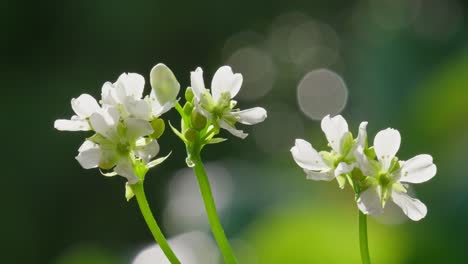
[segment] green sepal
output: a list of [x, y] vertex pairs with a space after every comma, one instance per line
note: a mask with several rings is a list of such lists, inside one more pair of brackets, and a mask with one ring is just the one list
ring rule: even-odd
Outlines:
[[215, 144], [223, 142], [227, 140], [226, 138], [212, 138], [208, 140], [207, 139], [206, 144]]
[[111, 172], [107, 172], [109, 173], [104, 172], [100, 169], [99, 168], [100, 173], [104, 176], [108, 177], [112, 177], [117, 175], [117, 173], [113, 171]]
[[175, 134], [185, 143], [187, 144], [189, 143], [187, 139], [185, 138], [183, 134], [174, 127], [172, 125], [170, 121], [168, 122], [171, 129], [174, 133]]
[[342, 138], [340, 143], [342, 147], [342, 153], [340, 153], [344, 156], [346, 156], [346, 154], [350, 152], [350, 151], [354, 145], [354, 140], [351, 132], [347, 132]]
[[183, 108], [184, 113], [188, 116], [189, 115], [192, 113], [194, 106], [191, 102], [186, 102]]
[[154, 131], [150, 136], [150, 137], [154, 139], [158, 139], [161, 137], [165, 130], [165, 124], [164, 120], [160, 118], [155, 118], [157, 119], [153, 119], [150, 123]]
[[165, 156], [154, 160], [150, 162], [145, 166], [149, 169], [158, 165], [165, 161], [170, 155], [171, 155], [172, 151], [167, 155]]
[[376, 157], [376, 155], [374, 147], [373, 146], [369, 148], [365, 148], [364, 150], [364, 154], [371, 160], [375, 159]]
[[185, 131], [184, 136], [189, 142], [194, 142], [199, 135], [199, 132], [196, 130], [192, 128], [190, 128]]
[[135, 194], [134, 194], [132, 189], [128, 183], [126, 183], [125, 186], [125, 195], [127, 202], [135, 196]]
[[340, 188], [340, 189], [344, 189], [346, 183], [346, 179], [345, 175], [339, 175], [335, 177], [337, 178], [336, 179]]

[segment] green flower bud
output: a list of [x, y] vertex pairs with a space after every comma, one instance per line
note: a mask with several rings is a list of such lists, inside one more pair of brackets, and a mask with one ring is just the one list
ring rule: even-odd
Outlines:
[[188, 87], [185, 92], [185, 98], [187, 102], [192, 102], [192, 101], [194, 97], [193, 91], [191, 87]]
[[153, 120], [150, 123], [154, 131], [151, 135], [152, 138], [157, 139], [161, 137], [164, 132], [165, 128], [165, 123], [163, 119], [157, 118]]
[[195, 140], [198, 136], [198, 131], [194, 130], [196, 129], [189, 128], [184, 134], [185, 139], [186, 139], [191, 142], [194, 142]]
[[206, 127], [207, 121], [206, 117], [201, 114], [200, 112], [196, 111], [192, 111], [191, 118], [192, 127], [199, 131]]
[[192, 103], [190, 102], [188, 102], [184, 105], [183, 110], [186, 115], [190, 115], [191, 114], [194, 107]]
[[160, 63], [153, 67], [150, 73], [150, 80], [151, 86], [154, 92], [159, 103], [163, 105], [168, 102], [175, 101], [178, 93], [180, 89], [180, 85], [172, 71], [165, 65]]

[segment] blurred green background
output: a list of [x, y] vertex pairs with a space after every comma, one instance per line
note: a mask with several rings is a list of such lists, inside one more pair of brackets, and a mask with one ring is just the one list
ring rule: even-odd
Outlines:
[[[189, 73], [198, 66], [203, 67], [207, 84], [217, 67], [227, 64], [244, 75], [244, 85], [238, 99], [241, 109], [260, 105], [267, 109], [269, 117], [264, 123], [244, 129], [251, 134], [245, 141], [228, 135], [229, 141], [205, 148], [204, 155], [224, 225], [241, 263], [359, 263], [356, 205], [351, 189], [339, 190], [336, 183], [306, 181], [304, 173], [293, 162], [289, 150], [297, 137], [308, 140], [319, 149], [327, 147], [318, 121], [325, 113], [344, 114], [355, 134], [360, 121], [367, 120], [370, 139], [381, 129], [394, 126], [402, 133], [401, 159], [407, 159], [421, 153], [431, 153], [439, 169], [435, 179], [412, 189], [429, 208], [428, 217], [417, 223], [406, 220], [397, 209], [388, 208], [386, 215], [369, 220], [369, 236], [371, 256], [375, 263], [467, 263], [468, 174], [463, 169], [468, 160], [468, 6], [459, 0], [259, 1], [21, 1], [3, 0], [0, 4], [2, 99], [2, 192], [0, 224], [2, 263], [100, 264], [130, 263], [141, 250], [153, 243], [135, 202], [124, 200], [124, 178], [105, 178], [96, 170], [83, 170], [73, 158], [87, 133], [66, 133], [53, 130], [54, 119], [71, 117], [70, 99], [84, 93], [99, 97], [101, 85], [106, 81], [115, 81], [121, 72], [137, 72], [147, 77], [152, 66], [161, 61], [172, 68], [183, 88], [189, 85]], [[173, 151], [171, 158], [161, 166], [151, 171], [145, 183], [150, 204], [168, 237], [199, 231], [193, 240], [204, 249], [195, 252], [202, 261], [192, 263], [216, 263], [217, 257], [193, 175], [186, 168], [184, 146], [169, 130], [160, 141], [162, 154]], [[166, 118], [176, 122], [178, 116], [172, 111]], [[324, 68], [338, 74], [317, 70]]]

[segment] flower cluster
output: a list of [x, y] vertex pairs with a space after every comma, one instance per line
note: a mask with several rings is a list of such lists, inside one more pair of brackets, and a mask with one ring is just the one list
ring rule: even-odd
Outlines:
[[213, 137], [219, 133], [220, 128], [224, 128], [234, 135], [243, 138], [247, 136], [243, 131], [236, 129], [236, 123], [251, 125], [261, 122], [267, 117], [265, 109], [258, 107], [242, 111], [235, 108], [236, 102], [232, 99], [240, 90], [243, 78], [241, 74], [234, 74], [229, 66], [224, 66], [218, 69], [213, 78], [211, 93], [205, 88], [201, 68], [197, 68], [191, 75], [191, 87], [187, 88], [185, 95], [187, 101], [183, 108], [179, 105], [177, 97], [180, 89], [180, 85], [171, 70], [163, 64], [158, 64], [150, 71], [150, 82], [152, 89], [149, 95], [144, 95], [145, 80], [143, 76], [135, 73], [122, 73], [115, 83], [105, 82], [101, 90], [101, 98], [99, 102], [89, 94], [83, 94], [71, 100], [71, 105], [75, 114], [69, 120], [61, 119], [55, 121], [55, 128], [62, 131], [93, 131], [94, 135], [87, 138], [78, 150], [76, 158], [84, 169], [99, 168], [104, 176], [110, 176], [120, 175], [127, 179], [127, 199], [133, 196], [131, 190], [128, 186], [143, 180], [148, 169], [164, 161], [167, 157], [154, 159], [159, 152], [159, 146], [157, 139], [163, 134], [165, 127], [165, 121], [159, 117], [174, 107], [182, 114], [182, 133], [171, 126], [174, 131], [186, 143], [191, 146], [197, 137], [196, 146], [200, 148], [206, 144], [220, 143], [223, 139]]
[[341, 188], [345, 187], [347, 180], [356, 194], [358, 207], [363, 213], [373, 215], [382, 213], [387, 202], [391, 201], [400, 207], [410, 219], [417, 221], [425, 217], [427, 210], [426, 206], [419, 200], [409, 196], [407, 192], [410, 183], [421, 183], [429, 180], [436, 175], [436, 167], [431, 156], [426, 154], [418, 155], [406, 161], [399, 160], [396, 155], [401, 143], [400, 133], [396, 129], [388, 128], [377, 133], [374, 139], [374, 147], [369, 147], [367, 141], [366, 122], [362, 122], [359, 128], [358, 136], [354, 139], [348, 128], [348, 124], [341, 115], [333, 117], [325, 116], [321, 123], [321, 127], [327, 138], [331, 150], [318, 152], [306, 140], [296, 139], [295, 146], [290, 150], [295, 161], [306, 173], [308, 179], [330, 181], [336, 178]]
[[[166, 157], [153, 160], [159, 151], [159, 145], [157, 141], [164, 131], [164, 122], [159, 116], [171, 109], [176, 103], [176, 99], [180, 86], [171, 70], [163, 64], [158, 64], [151, 70], [150, 77], [152, 90], [149, 95], [143, 96], [145, 81], [144, 77], [135, 73], [122, 73], [115, 83], [107, 82], [102, 86], [101, 98], [99, 102], [90, 95], [84, 94], [71, 100], [71, 105], [76, 115], [72, 116], [70, 120], [59, 119], [55, 121], [55, 128], [62, 131], [93, 131], [94, 135], [87, 138], [79, 149], [76, 158], [84, 169], [99, 168], [110, 172], [102, 174], [106, 176], [121, 175], [127, 179], [127, 185], [135, 184], [143, 179], [148, 169], [162, 162]], [[132, 195], [127, 187], [127, 199], [131, 198]]]

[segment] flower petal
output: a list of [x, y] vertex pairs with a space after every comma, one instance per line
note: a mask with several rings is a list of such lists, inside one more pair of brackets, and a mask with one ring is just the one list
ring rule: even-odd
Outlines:
[[414, 221], [418, 221], [426, 216], [427, 212], [427, 207], [419, 200], [411, 197], [405, 193], [404, 193], [393, 191], [392, 194], [392, 199], [403, 211], [410, 219]]
[[374, 147], [377, 158], [382, 164], [382, 168], [386, 173], [392, 160], [395, 156], [400, 146], [401, 141], [401, 137], [399, 131], [391, 128], [386, 129], [378, 132], [374, 139]]
[[233, 115], [237, 118], [240, 123], [248, 125], [253, 125], [261, 122], [265, 120], [267, 116], [267, 113], [265, 109], [260, 107], [255, 107], [253, 108], [244, 110], [236, 112], [231, 112], [232, 116]]
[[380, 195], [376, 187], [372, 187], [368, 189], [361, 193], [357, 201], [358, 207], [364, 214], [371, 215], [375, 215], [383, 213], [382, 202], [381, 204]]
[[242, 75], [238, 73], [234, 74], [230, 66], [221, 66], [216, 72], [213, 77], [211, 87], [213, 98], [216, 103], [221, 96], [221, 94], [225, 92], [229, 92], [230, 98], [234, 98], [240, 90], [243, 80]]
[[349, 173], [350, 172], [354, 169], [355, 165], [356, 164], [348, 164], [345, 162], [340, 162], [336, 168], [334, 172], [334, 175], [337, 176]]
[[101, 155], [101, 151], [98, 145], [90, 141], [86, 140], [80, 147], [79, 150], [79, 154], [75, 157], [80, 164], [84, 169], [89, 169], [98, 167], [99, 165]]
[[89, 119], [91, 126], [93, 130], [109, 139], [114, 139], [116, 136], [116, 130], [119, 119], [119, 115], [116, 109], [112, 107], [108, 107], [101, 111], [92, 114]]
[[365, 121], [360, 123], [358, 135], [356, 139], [355, 148], [359, 147], [360, 146], [363, 148], [367, 147], [367, 133], [366, 129], [368, 124], [369, 123]]
[[371, 177], [375, 176], [378, 172], [371, 164], [369, 161], [368, 157], [366, 156], [364, 152], [363, 147], [359, 146], [358, 147], [354, 152], [354, 156], [357, 162], [357, 166], [365, 176], [369, 176]]
[[218, 124], [219, 124], [221, 128], [225, 129], [233, 135], [240, 138], [244, 139], [249, 135], [240, 130], [239, 130], [222, 120], [218, 120]]
[[401, 175], [400, 182], [417, 183], [421, 183], [429, 180], [435, 176], [437, 170], [436, 166], [433, 162], [432, 156], [427, 154], [423, 154], [414, 157], [404, 163], [400, 171]]
[[136, 99], [141, 99], [143, 94], [144, 86], [145, 82], [144, 77], [139, 74], [135, 73], [124, 73], [119, 76], [118, 80], [114, 84], [116, 90], [116, 94], [118, 98], [121, 102], [124, 102], [126, 97], [130, 96]]
[[194, 96], [198, 99], [196, 100], [200, 100], [201, 96], [205, 91], [206, 88], [205, 87], [203, 77], [203, 72], [201, 68], [199, 66], [196, 70], [191, 72], [191, 86], [194, 93]]
[[157, 98], [161, 105], [163, 105], [169, 102], [175, 101], [180, 89], [180, 85], [172, 71], [165, 65], [160, 63], [153, 67], [150, 73], [150, 82], [152, 89], [151, 95]]
[[119, 103], [116, 95], [116, 91], [115, 88], [111, 82], [108, 82], [104, 83], [101, 89], [101, 93], [102, 103], [105, 104], [115, 106]]
[[319, 171], [329, 169], [322, 158], [316, 150], [312, 146], [310, 143], [302, 139], [295, 139], [295, 146], [290, 150], [295, 161], [301, 168], [312, 171]]
[[304, 170], [306, 173], [306, 179], [320, 181], [330, 181], [336, 178], [334, 174], [333, 171], [329, 170], [323, 171], [316, 171], [304, 169]]
[[330, 118], [329, 114], [322, 119], [321, 126], [322, 130], [325, 134], [330, 145], [333, 150], [341, 155], [342, 149], [341, 142], [343, 137], [348, 133], [348, 125], [345, 119], [340, 115]]
[[127, 158], [122, 158], [115, 167], [114, 170], [116, 173], [128, 179], [128, 184], [133, 184], [137, 183], [140, 179], [135, 175], [131, 161]]
[[60, 131], [87, 131], [91, 130], [91, 128], [87, 120], [71, 120], [59, 119], [54, 122], [54, 128]]
[[147, 140], [143, 139], [142, 139], [138, 141], [144, 144], [140, 144], [137, 141], [137, 145], [135, 149], [136, 153], [137, 156], [143, 160], [146, 164], [150, 162], [150, 160], [158, 154], [160, 149], [158, 142], [156, 140], [152, 140], [148, 142], [144, 142]]
[[128, 96], [126, 102], [126, 107], [129, 114], [137, 118], [140, 118], [145, 120], [149, 120], [152, 114], [149, 102], [145, 100], [138, 99]]
[[71, 104], [72, 108], [77, 115], [82, 119], [90, 117], [93, 113], [97, 112], [100, 108], [98, 102], [91, 95], [87, 94], [83, 94], [78, 97], [79, 98], [74, 98], [71, 100]]
[[154, 131], [151, 125], [148, 121], [140, 119], [133, 118], [129, 118], [125, 121], [127, 128], [127, 135], [128, 139], [130, 142], [135, 141], [139, 138], [153, 133]]

